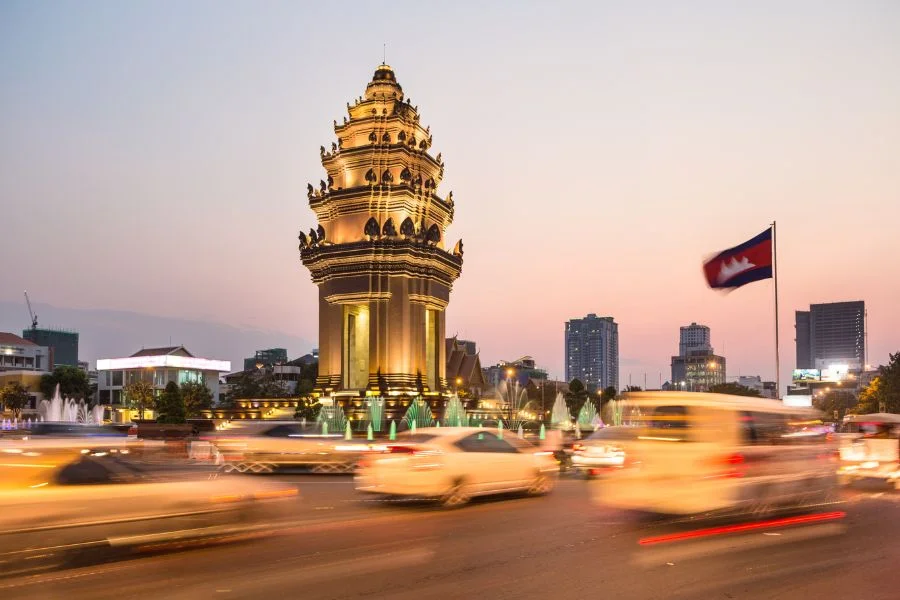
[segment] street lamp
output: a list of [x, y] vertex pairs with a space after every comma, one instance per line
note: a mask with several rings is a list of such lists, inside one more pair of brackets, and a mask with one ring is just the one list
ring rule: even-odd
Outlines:
[[508, 399], [509, 409], [509, 418], [511, 424], [514, 414], [514, 391], [512, 388], [512, 379], [515, 374], [515, 370], [512, 368], [506, 368], [507, 384]]

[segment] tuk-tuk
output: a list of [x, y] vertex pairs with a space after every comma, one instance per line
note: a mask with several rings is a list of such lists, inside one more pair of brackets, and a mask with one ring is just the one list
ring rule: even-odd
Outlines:
[[840, 435], [840, 466], [838, 472], [841, 483], [849, 483], [861, 479], [882, 479], [900, 489], [900, 414], [884, 413], [875, 413], [862, 415], [848, 415], [843, 422]]

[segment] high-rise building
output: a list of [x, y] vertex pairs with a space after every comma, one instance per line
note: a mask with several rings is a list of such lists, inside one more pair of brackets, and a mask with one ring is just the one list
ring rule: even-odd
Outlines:
[[810, 332], [810, 311], [795, 311], [795, 331], [796, 353], [796, 369], [813, 369], [813, 359], [810, 345], [811, 341]]
[[711, 344], [710, 328], [696, 323], [680, 327], [679, 346], [679, 355], [671, 357], [671, 367], [672, 385], [676, 390], [693, 391], [707, 391], [712, 387], [726, 382], [726, 361], [724, 357], [715, 354]]
[[810, 305], [809, 311], [796, 311], [795, 316], [797, 363], [797, 369], [830, 369], [832, 365], [845, 365], [852, 370], [863, 370], [866, 364], [865, 339], [865, 301], [850, 301]]
[[693, 321], [690, 326], [682, 326], [680, 329], [679, 356], [687, 356], [689, 351], [697, 351], [712, 352], [710, 341], [710, 328], [704, 325], [700, 325]]
[[589, 388], [602, 389], [609, 387], [619, 388], [619, 363], [618, 326], [612, 317], [599, 317], [592, 313], [583, 318], [567, 321], [565, 325], [565, 361], [566, 381], [571, 381], [576, 378], [580, 380]]
[[23, 338], [36, 344], [50, 349], [49, 371], [58, 366], [65, 366], [78, 367], [79, 334], [74, 331], [60, 329], [30, 328], [23, 331]]

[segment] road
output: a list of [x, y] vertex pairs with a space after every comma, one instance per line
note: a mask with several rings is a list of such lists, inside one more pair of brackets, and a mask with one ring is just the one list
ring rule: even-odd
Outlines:
[[[827, 516], [822, 521], [733, 532], [739, 522], [705, 523], [644, 519], [601, 507], [592, 501], [591, 487], [598, 484], [564, 478], [552, 494], [542, 498], [508, 498], [476, 502], [460, 510], [442, 511], [421, 503], [364, 501], [355, 495], [348, 477], [277, 476], [298, 486], [297, 519], [291, 525], [252, 540], [131, 559], [34, 576], [0, 580], [0, 596], [6, 598], [79, 599], [164, 598], [168, 599], [303, 598], [391, 598], [404, 599], [481, 597], [490, 598], [643, 598], [897, 598], [900, 591], [900, 493], [873, 487], [844, 491], [838, 503], [816, 509]], [[653, 538], [674, 534], [693, 536], [715, 525], [713, 534], [649, 545]]]

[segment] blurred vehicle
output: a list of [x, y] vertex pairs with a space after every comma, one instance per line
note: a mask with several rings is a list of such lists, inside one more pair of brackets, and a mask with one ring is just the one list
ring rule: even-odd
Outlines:
[[874, 413], [863, 415], [848, 415], [844, 420], [840, 435], [840, 466], [838, 472], [839, 479], [843, 484], [862, 479], [882, 479], [900, 489], [900, 415], [888, 413]]
[[780, 402], [766, 399], [691, 392], [638, 392], [627, 395], [635, 407], [639, 424], [633, 440], [621, 440], [624, 457], [624, 467], [611, 473], [597, 489], [600, 502], [619, 508], [667, 514], [694, 514], [712, 512], [751, 512], [763, 514], [782, 507], [796, 506], [829, 498], [836, 484], [836, 447], [829, 430], [818, 420], [816, 411], [786, 407]]
[[78, 445], [22, 440], [16, 445], [4, 443], [0, 473], [0, 574], [9, 576], [39, 570], [81, 564], [134, 549], [162, 549], [212, 537], [233, 536], [263, 522], [269, 523], [289, 514], [289, 506], [283, 501], [298, 495], [294, 486], [239, 477], [210, 478], [208, 473], [192, 477], [185, 473], [152, 471], [118, 448], [88, 450]]
[[32, 424], [28, 432], [29, 436], [54, 437], [123, 437], [127, 436], [127, 430], [123, 431], [121, 427], [105, 425], [89, 425], [77, 423], [61, 422], [38, 422]]
[[540, 449], [508, 432], [502, 439], [493, 431], [481, 428], [423, 428], [412, 434], [405, 434], [386, 446], [382, 453], [368, 455], [360, 463], [355, 479], [357, 490], [367, 493], [435, 499], [448, 508], [466, 504], [472, 497], [511, 492], [526, 492], [533, 495], [545, 494], [552, 490], [558, 473], [558, 466], [551, 453]]
[[608, 470], [622, 468], [625, 463], [625, 451], [621, 441], [626, 440], [633, 440], [636, 436], [637, 429], [633, 427], [617, 426], [609, 426], [597, 430], [583, 440], [574, 443], [571, 460], [573, 469], [589, 478], [601, 475]]
[[213, 443], [219, 455], [219, 461], [225, 472], [258, 473], [270, 473], [283, 468], [304, 468], [316, 473], [353, 473], [361, 454], [370, 451], [370, 445], [345, 441], [341, 435], [322, 435], [311, 431], [298, 422], [263, 421], [255, 423], [243, 423], [230, 430], [213, 435], [200, 438]]

